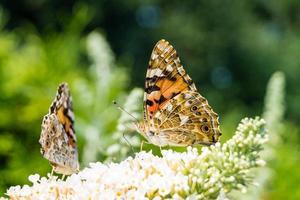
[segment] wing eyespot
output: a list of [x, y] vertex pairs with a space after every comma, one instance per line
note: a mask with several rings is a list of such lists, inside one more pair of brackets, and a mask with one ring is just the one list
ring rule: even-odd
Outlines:
[[194, 106], [191, 107], [192, 112], [193, 111], [195, 111], [199, 108], [198, 107], [194, 105]]
[[203, 125], [202, 127], [201, 125], [201, 129], [204, 133], [208, 133], [209, 131], [209, 127], [207, 125]]

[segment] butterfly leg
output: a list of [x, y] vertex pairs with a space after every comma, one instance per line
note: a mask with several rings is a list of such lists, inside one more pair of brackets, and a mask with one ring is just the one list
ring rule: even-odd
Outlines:
[[162, 153], [162, 149], [163, 151], [161, 144], [159, 147], [161, 155], [163, 155]]
[[50, 174], [48, 173], [47, 175], [50, 181], [53, 177], [54, 171], [54, 170], [53, 166]]
[[52, 177], [54, 172], [54, 169], [53, 166], [50, 174], [50, 177]]
[[63, 174], [61, 180], [64, 180], [65, 178], [65, 174]]

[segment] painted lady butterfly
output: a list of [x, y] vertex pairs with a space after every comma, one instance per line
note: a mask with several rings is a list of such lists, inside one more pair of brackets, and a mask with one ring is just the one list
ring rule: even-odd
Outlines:
[[49, 160], [49, 161], [52, 166], [54, 171], [61, 174], [69, 175], [78, 171], [79, 169], [78, 155], [75, 132], [74, 129], [74, 114], [72, 110], [72, 100], [67, 83], [63, 83], [59, 85], [57, 93], [55, 98], [51, 106], [50, 105], [49, 113], [43, 118], [41, 135], [39, 141], [41, 145], [41, 152], [44, 157]]
[[144, 121], [136, 125], [139, 132], [151, 143], [160, 146], [185, 146], [201, 144], [208, 145], [216, 143], [221, 135], [219, 128], [218, 115], [212, 109], [205, 98], [199, 94], [193, 82], [182, 66], [175, 49], [166, 40], [162, 39], [155, 46], [152, 52], [147, 71], [146, 77], [144, 97]]

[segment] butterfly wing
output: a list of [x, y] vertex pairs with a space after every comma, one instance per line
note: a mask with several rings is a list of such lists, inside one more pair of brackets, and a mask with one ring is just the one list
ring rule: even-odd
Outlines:
[[73, 125], [74, 123], [74, 116], [72, 108], [72, 101], [67, 83], [62, 83], [58, 88], [58, 90], [55, 99], [50, 107], [49, 112], [43, 119], [42, 126], [41, 136], [39, 141], [42, 147], [41, 152], [44, 157], [49, 160], [53, 167], [56, 172], [68, 175], [73, 173], [79, 170], [78, 154], [76, 141], [76, 137]]
[[153, 118], [156, 129], [159, 130], [159, 137], [162, 143], [166, 143], [173, 146], [185, 146], [201, 144], [208, 145], [212, 144], [218, 141], [221, 134], [219, 127], [218, 116], [212, 109], [209, 105], [206, 99], [198, 93], [190, 91], [185, 91], [176, 96], [169, 101], [158, 111], [156, 113]]
[[175, 49], [166, 40], [162, 39], [155, 46], [152, 52], [146, 76], [145, 86], [144, 103], [144, 116], [145, 120], [150, 120], [155, 113], [157, 111], [164, 106], [165, 103], [172, 98], [182, 92], [187, 90], [192, 91], [197, 91], [195, 86], [192, 80], [186, 73], [182, 66], [179, 58]]
[[154, 135], [149, 137], [155, 137], [157, 138], [151, 141], [159, 141], [156, 143], [165, 145], [184, 146], [198, 144], [211, 144], [216, 142], [221, 134], [219, 128], [218, 116], [208, 104], [206, 99], [199, 94], [193, 82], [181, 64], [175, 49], [166, 40], [160, 40], [156, 45], [153, 50], [149, 64], [146, 77], [144, 101], [144, 113], [145, 123]]

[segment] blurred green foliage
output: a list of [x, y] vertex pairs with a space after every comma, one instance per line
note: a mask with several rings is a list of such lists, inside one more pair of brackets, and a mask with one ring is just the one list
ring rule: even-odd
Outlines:
[[[40, 123], [54, 97], [57, 85], [64, 80], [69, 83], [73, 97], [81, 162], [84, 167], [89, 161], [119, 159], [130, 153], [122, 136], [122, 118], [118, 118], [121, 113], [110, 103], [115, 99], [122, 103], [133, 87], [143, 87], [145, 73], [151, 50], [156, 41], [162, 38], [169, 40], [176, 48], [187, 71], [198, 86], [200, 92], [207, 98], [214, 109], [221, 116], [222, 142], [230, 137], [238, 122], [242, 117], [262, 114], [267, 82], [273, 72], [281, 70], [286, 76], [285, 99], [285, 112], [280, 129], [280, 141], [275, 152], [275, 157], [270, 164], [272, 176], [262, 195], [262, 199], [297, 199], [299, 195], [298, 186], [300, 175], [297, 169], [300, 163], [299, 157], [300, 127], [300, 94], [298, 89], [300, 74], [300, 61], [299, 57], [300, 47], [300, 1], [294, 0], [265, 1], [261, 0], [251, 1], [171, 1], [154, 0], [144, 1], [98, 1], [94, 0], [84, 1], [67, 1], [49, 0], [39, 1], [19, 0], [13, 1], [5, 0], [0, 2], [0, 172], [0, 193], [4, 192], [6, 188], [12, 185], [28, 183], [26, 179], [29, 174], [38, 173], [44, 175], [51, 170], [47, 161], [39, 154], [39, 145]], [[136, 106], [128, 109], [133, 112], [141, 111], [142, 102], [136, 93], [136, 101], [127, 104]], [[135, 148], [139, 140], [135, 140], [131, 142]], [[125, 136], [131, 140], [134, 136]]]

